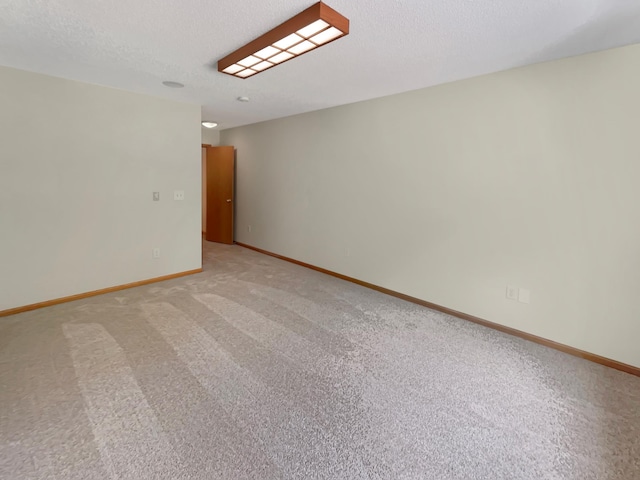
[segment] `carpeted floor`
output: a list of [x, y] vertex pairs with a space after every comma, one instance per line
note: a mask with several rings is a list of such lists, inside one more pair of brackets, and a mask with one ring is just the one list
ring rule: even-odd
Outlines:
[[205, 245], [205, 273], [0, 319], [0, 479], [35, 479], [510, 479], [640, 480], [640, 379], [463, 321], [461, 321], [237, 246]]

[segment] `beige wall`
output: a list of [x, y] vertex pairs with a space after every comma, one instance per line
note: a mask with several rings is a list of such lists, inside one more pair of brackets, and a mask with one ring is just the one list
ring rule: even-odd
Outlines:
[[201, 126], [201, 143], [206, 144], [213, 145], [215, 146], [220, 144], [220, 131], [216, 129], [209, 129]]
[[[200, 202], [200, 107], [57, 78], [0, 67], [0, 310], [197, 268], [201, 267]], [[181, 202], [173, 201], [173, 190], [184, 190], [186, 199]], [[160, 191], [161, 202], [152, 202], [152, 191]], [[161, 258], [152, 259], [152, 249], [161, 248]]]
[[[640, 288], [640, 87], [640, 45], [523, 68], [413, 92], [224, 131], [221, 142], [237, 147], [237, 240], [246, 243], [623, 362], [640, 367], [640, 308], [637, 299]], [[530, 305], [505, 299], [507, 284], [532, 290]]]

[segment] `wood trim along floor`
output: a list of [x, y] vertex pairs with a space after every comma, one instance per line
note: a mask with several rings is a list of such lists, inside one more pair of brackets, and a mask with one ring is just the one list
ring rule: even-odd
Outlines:
[[574, 356], [640, 377], [640, 368], [591, 353], [541, 337], [528, 333], [445, 307], [407, 295], [322, 268], [312, 265], [239, 242], [234, 242], [239, 246], [289, 262], [341, 279], [395, 297], [447, 314], [533, 342]]
[[127, 289], [168, 280], [202, 272], [202, 268], [191, 270], [177, 273], [121, 285], [106, 288], [83, 293], [55, 299], [0, 311], [0, 317], [7, 316], [37, 309], [77, 300], [103, 294]]

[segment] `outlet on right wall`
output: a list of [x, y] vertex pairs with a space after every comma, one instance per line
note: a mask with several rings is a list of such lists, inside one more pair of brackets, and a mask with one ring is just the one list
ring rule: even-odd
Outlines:
[[[237, 237], [238, 241], [635, 366], [640, 366], [640, 306], [637, 301], [640, 279], [640, 44], [507, 71], [416, 91], [223, 131], [220, 142], [237, 147]], [[529, 304], [507, 299], [504, 291], [511, 284], [530, 291]]]

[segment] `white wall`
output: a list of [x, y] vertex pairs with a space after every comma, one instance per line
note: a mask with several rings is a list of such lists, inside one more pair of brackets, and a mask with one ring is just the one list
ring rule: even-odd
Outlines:
[[[224, 131], [221, 142], [237, 147], [237, 240], [454, 309], [640, 367], [640, 307], [637, 301], [640, 283], [640, 44], [620, 49], [523, 68], [413, 92]], [[505, 300], [507, 284], [531, 289], [531, 305]]]
[[[200, 107], [57, 78], [0, 67], [0, 310], [193, 269], [201, 267], [200, 206], [201, 202]], [[172, 201], [174, 189], [184, 190], [186, 198], [183, 202]], [[161, 191], [161, 202], [152, 202], [152, 191]], [[153, 247], [161, 248], [161, 259], [152, 259]]]
[[216, 129], [212, 129], [201, 127], [201, 143], [216, 146], [220, 144], [220, 131]]

